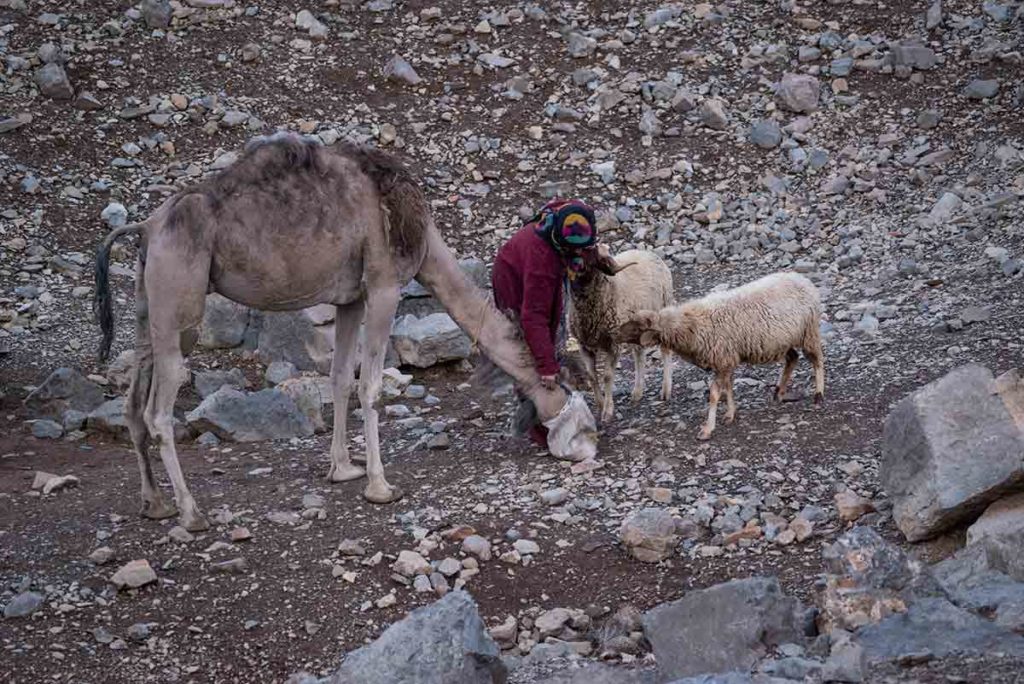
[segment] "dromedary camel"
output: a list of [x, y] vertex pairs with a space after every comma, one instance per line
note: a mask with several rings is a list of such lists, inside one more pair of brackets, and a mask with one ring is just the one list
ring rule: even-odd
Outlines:
[[[117, 238], [135, 232], [141, 236], [136, 278], [136, 363], [127, 397], [126, 417], [141, 473], [142, 514], [155, 520], [176, 514], [157, 487], [147, 453], [150, 438], [155, 440], [172, 485], [182, 525], [193, 531], [209, 527], [183, 478], [173, 439], [172, 410], [184, 373], [183, 359], [195, 341], [207, 293], [214, 290], [235, 301], [261, 310], [294, 310], [325, 302], [337, 306], [332, 382], [335, 414], [328, 480], [345, 482], [368, 474], [364, 497], [374, 503], [395, 501], [402, 493], [385, 480], [378, 436], [378, 405], [385, 349], [402, 286], [415, 277], [433, 293], [485, 354], [511, 377], [533, 401], [541, 418], [559, 426], [549, 439], [554, 455], [575, 460], [593, 456], [597, 450], [593, 417], [580, 401], [569, 401], [562, 388], [545, 389], [513, 327], [461, 271], [438, 230], [414, 176], [396, 159], [379, 150], [347, 143], [331, 149], [294, 135], [281, 134], [254, 141], [236, 163], [216, 176], [167, 199], [147, 220], [112, 230], [97, 251], [95, 309], [102, 328], [101, 359], [108, 357], [115, 328], [108, 279], [110, 248]], [[363, 410], [366, 456], [366, 470], [351, 462], [346, 436], [347, 404], [354, 378], [358, 329], [366, 317], [358, 396]]]

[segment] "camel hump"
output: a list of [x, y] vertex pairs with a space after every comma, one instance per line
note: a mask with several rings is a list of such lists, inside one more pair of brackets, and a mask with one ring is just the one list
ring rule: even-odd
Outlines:
[[398, 158], [379, 149], [353, 143], [344, 143], [341, 153], [356, 162], [363, 173], [375, 183], [388, 214], [390, 232], [389, 236], [392, 246], [402, 256], [413, 255], [420, 251], [423, 245], [430, 215], [430, 209], [414, 175]]

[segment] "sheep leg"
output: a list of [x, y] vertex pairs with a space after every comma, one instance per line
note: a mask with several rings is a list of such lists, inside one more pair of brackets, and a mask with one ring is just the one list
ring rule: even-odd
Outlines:
[[662, 347], [661, 352], [663, 371], [661, 394], [661, 399], [667, 401], [670, 399], [672, 391], [673, 353], [666, 347]]
[[633, 349], [633, 353], [635, 373], [633, 390], [631, 398], [633, 402], [638, 402], [642, 400], [644, 391], [645, 359], [645, 353], [643, 347], [635, 346]]
[[716, 420], [717, 406], [721, 396], [722, 388], [724, 385], [722, 373], [718, 372], [712, 382], [709, 391], [709, 406], [707, 418], [698, 436], [699, 440], [705, 441], [710, 439], [716, 425]]
[[614, 402], [613, 397], [615, 366], [618, 358], [617, 350], [602, 353], [604, 363], [602, 364], [601, 375], [604, 396], [601, 417], [602, 423], [612, 421], [614, 417]]
[[815, 381], [814, 405], [819, 406], [823, 403], [825, 383], [823, 357], [823, 353], [819, 339], [813, 348], [805, 348], [804, 353], [805, 357], [810, 361], [814, 369]]
[[724, 374], [724, 385], [723, 389], [727, 403], [727, 411], [724, 420], [725, 424], [731, 424], [734, 422], [736, 413], [736, 406], [733, 393], [733, 371], [731, 370]]
[[587, 349], [581, 347], [580, 355], [594, 399], [599, 414], [601, 413], [603, 405], [601, 392], [599, 386], [596, 364], [596, 359], [594, 353]]
[[786, 391], [799, 356], [795, 349], [789, 349], [786, 353], [784, 366], [777, 386], [776, 387], [774, 397], [775, 401], [780, 402], [784, 400]]

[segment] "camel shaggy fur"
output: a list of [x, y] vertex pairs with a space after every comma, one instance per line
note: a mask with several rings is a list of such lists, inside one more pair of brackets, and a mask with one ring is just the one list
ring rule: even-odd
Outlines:
[[[620, 355], [620, 345], [613, 337], [615, 331], [637, 311], [664, 308], [673, 302], [671, 271], [659, 256], [649, 251], [629, 250], [610, 258], [606, 245], [600, 245], [597, 260], [611, 260], [605, 267], [589, 268], [572, 289], [571, 329], [580, 346], [580, 357], [591, 385], [602, 421], [610, 421], [614, 415], [613, 389], [615, 369]], [[632, 395], [633, 402], [642, 399], [644, 389], [645, 349], [638, 345], [632, 345], [635, 374]], [[662, 346], [663, 378], [660, 398], [666, 400], [671, 396], [672, 380], [672, 357], [669, 348]]]
[[785, 361], [775, 395], [776, 400], [782, 401], [801, 349], [813, 366], [815, 378], [815, 404], [821, 404], [824, 394], [824, 376], [823, 353], [819, 329], [821, 308], [818, 291], [808, 279], [796, 273], [776, 273], [736, 288], [716, 293], [657, 311], [641, 311], [620, 327], [615, 337], [622, 342], [667, 346], [678, 355], [701, 368], [714, 371], [715, 375], [710, 388], [708, 417], [698, 436], [702, 440], [709, 439], [715, 428], [717, 405], [722, 393], [727, 398], [726, 424], [734, 421], [736, 410], [733, 395], [733, 372], [742, 363], [759, 365]]
[[[564, 390], [543, 388], [525, 344], [517, 340], [511, 325], [462, 272], [434, 223], [417, 179], [396, 159], [376, 149], [348, 144], [329, 149], [310, 139], [286, 134], [254, 141], [234, 166], [169, 198], [145, 221], [115, 229], [97, 251], [95, 308], [103, 333], [101, 357], [108, 355], [115, 330], [108, 279], [109, 251], [116, 238], [136, 232], [141, 237], [136, 276], [136, 362], [127, 398], [126, 417], [141, 471], [143, 515], [162, 519], [176, 513], [157, 488], [147, 451], [151, 439], [155, 441], [170, 479], [182, 524], [191, 531], [209, 526], [184, 481], [174, 442], [172, 409], [184, 374], [183, 361], [195, 340], [208, 292], [216, 292], [250, 307], [270, 311], [295, 310], [323, 303], [337, 306], [332, 381], [335, 414], [329, 480], [346, 481], [368, 475], [364, 497], [380, 504], [398, 499], [402, 492], [385, 480], [378, 437], [378, 409], [385, 349], [402, 286], [415, 277], [436, 296], [485, 354], [510, 375], [535, 404], [542, 419], [555, 419], [568, 404]], [[362, 321], [366, 330], [358, 388], [365, 433], [366, 469], [351, 463], [346, 432], [349, 397], [354, 380], [357, 335]], [[581, 427], [575, 435], [559, 435], [568, 457], [587, 458], [596, 452], [596, 433]], [[590, 414], [565, 425], [594, 425]]]

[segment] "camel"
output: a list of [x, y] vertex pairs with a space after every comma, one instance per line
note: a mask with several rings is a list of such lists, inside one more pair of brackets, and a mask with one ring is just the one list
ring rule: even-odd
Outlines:
[[[561, 387], [545, 388], [535, 370], [529, 352], [511, 324], [462, 272], [442, 237], [414, 175], [393, 156], [371, 147], [345, 143], [330, 148], [290, 133], [253, 140], [236, 163], [214, 176], [168, 198], [145, 221], [116, 228], [102, 242], [97, 252], [94, 308], [102, 330], [100, 362], [107, 360], [115, 331], [108, 275], [111, 246], [120, 236], [140, 235], [136, 272], [136, 360], [126, 400], [126, 418], [141, 474], [142, 515], [155, 520], [179, 515], [181, 524], [191, 532], [209, 528], [181, 472], [173, 436], [172, 409], [185, 376], [184, 360], [195, 342], [208, 291], [253, 308], [272, 311], [295, 310], [323, 303], [336, 305], [335, 347], [331, 373], [335, 412], [328, 479], [337, 483], [368, 476], [363, 496], [372, 503], [389, 503], [403, 495], [385, 479], [378, 435], [378, 409], [385, 350], [402, 287], [415, 277], [435, 295], [483, 353], [513, 379], [534, 404], [540, 418], [557, 426], [549, 440], [554, 456], [578, 461], [596, 455], [596, 429], [592, 414]], [[358, 392], [364, 423], [366, 469], [352, 463], [346, 438], [348, 401], [354, 381], [358, 329], [365, 324]], [[158, 490], [148, 455], [150, 439], [156, 443], [173, 488], [174, 506]]]

